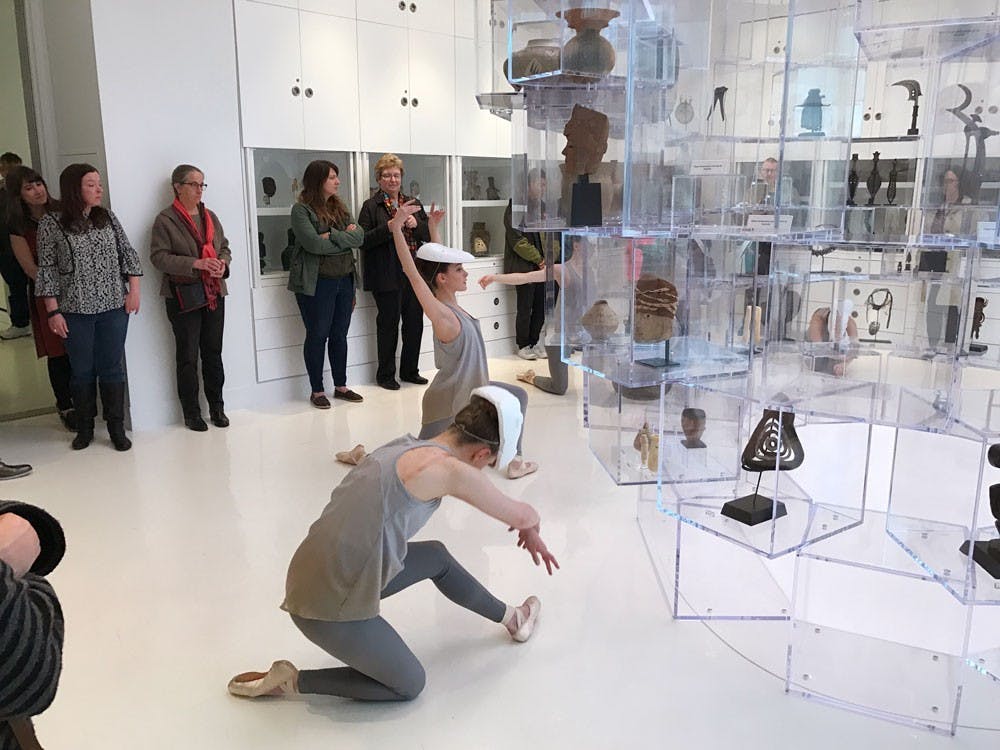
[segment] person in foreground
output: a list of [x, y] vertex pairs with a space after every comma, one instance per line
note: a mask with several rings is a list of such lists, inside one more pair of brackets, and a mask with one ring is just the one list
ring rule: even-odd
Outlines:
[[444, 494], [459, 498], [518, 532], [518, 546], [529, 552], [537, 566], [544, 562], [550, 576], [558, 564], [539, 535], [540, 519], [535, 509], [500, 492], [480, 470], [489, 464], [503, 465], [511, 460], [521, 425], [519, 402], [509, 392], [492, 385], [474, 390], [470, 402], [443, 433], [426, 441], [407, 435], [383, 445], [364, 458], [333, 491], [330, 502], [294, 554], [287, 575], [284, 609], [308, 640], [345, 663], [345, 667], [301, 671], [288, 661], [276, 661], [266, 673], [248, 672], [233, 677], [228, 692], [241, 697], [283, 696], [301, 693], [331, 695], [368, 701], [398, 701], [414, 699], [426, 684], [423, 666], [391, 625], [379, 615], [381, 600], [427, 578], [454, 603], [503, 625], [513, 640], [523, 642], [531, 636], [540, 612], [540, 601], [532, 595], [516, 608], [500, 601], [467, 572], [439, 541], [409, 542], [440, 505]]

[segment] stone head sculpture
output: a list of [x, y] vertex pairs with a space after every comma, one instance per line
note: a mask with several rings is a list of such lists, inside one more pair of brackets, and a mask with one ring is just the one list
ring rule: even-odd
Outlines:
[[609, 118], [601, 112], [576, 104], [573, 108], [571, 115], [562, 132], [568, 141], [562, 152], [565, 158], [565, 174], [574, 177], [595, 172], [600, 164], [607, 150], [610, 130]]

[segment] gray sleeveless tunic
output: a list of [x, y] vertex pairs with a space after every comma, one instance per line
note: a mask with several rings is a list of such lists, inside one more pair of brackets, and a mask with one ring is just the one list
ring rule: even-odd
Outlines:
[[446, 344], [434, 337], [434, 361], [438, 371], [424, 393], [422, 405], [422, 424], [426, 425], [445, 419], [451, 419], [468, 403], [472, 389], [489, 384], [489, 378], [486, 352], [479, 321], [457, 306], [448, 305], [458, 318], [461, 328], [459, 335], [452, 341]]
[[303, 618], [337, 622], [369, 619], [378, 616], [381, 590], [402, 570], [409, 539], [420, 530], [441, 503], [441, 497], [426, 502], [416, 499], [406, 489], [396, 473], [396, 461], [406, 452], [415, 448], [436, 444], [407, 435], [378, 448], [350, 471], [341, 484], [333, 490], [330, 501], [294, 554], [286, 577], [286, 596], [281, 609]]

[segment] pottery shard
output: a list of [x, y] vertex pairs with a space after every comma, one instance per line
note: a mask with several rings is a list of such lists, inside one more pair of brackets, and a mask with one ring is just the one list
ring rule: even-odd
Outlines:
[[670, 281], [648, 274], [643, 274], [637, 281], [635, 287], [635, 306], [634, 341], [642, 343], [664, 341], [671, 338], [673, 324], [676, 314], [678, 299], [677, 289]]

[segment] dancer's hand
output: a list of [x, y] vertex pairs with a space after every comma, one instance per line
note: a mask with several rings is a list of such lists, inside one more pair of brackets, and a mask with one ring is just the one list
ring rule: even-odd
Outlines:
[[487, 274], [482, 277], [478, 280], [478, 284], [485, 290], [495, 279], [495, 274]]
[[406, 220], [422, 209], [415, 200], [410, 200], [398, 206], [395, 214], [388, 222], [389, 229], [394, 232], [398, 230], [401, 231], [406, 224]]
[[555, 557], [548, 551], [547, 547], [539, 535], [538, 527], [519, 531], [517, 546], [524, 549], [529, 552], [535, 565], [537, 566], [544, 562], [550, 577], [553, 573], [553, 565], [557, 570], [560, 567]]
[[443, 219], [446, 213], [445, 209], [440, 209], [436, 208], [436, 204], [432, 203], [430, 211], [428, 213], [428, 224], [429, 228], [436, 228]]

